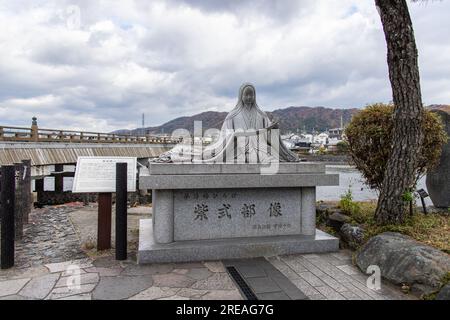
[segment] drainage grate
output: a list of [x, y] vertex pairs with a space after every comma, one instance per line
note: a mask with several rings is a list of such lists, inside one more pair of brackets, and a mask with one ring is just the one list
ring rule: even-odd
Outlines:
[[242, 293], [243, 293], [247, 300], [258, 300], [257, 296], [254, 293], [236, 269], [235, 267], [231, 266], [225, 268], [227, 269], [227, 270], [230, 275], [238, 286]]

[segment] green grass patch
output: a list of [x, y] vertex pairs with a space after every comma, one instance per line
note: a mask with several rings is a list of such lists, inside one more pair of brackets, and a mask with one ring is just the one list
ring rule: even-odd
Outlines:
[[450, 283], [450, 272], [447, 272], [445, 276], [442, 278], [440, 287], [437, 291], [430, 294], [426, 295], [423, 296], [423, 300], [435, 300], [436, 297], [439, 292], [443, 287], [449, 283]]
[[418, 241], [437, 248], [447, 253], [450, 253], [450, 217], [437, 214], [429, 214], [425, 215], [421, 212], [416, 211], [412, 217], [408, 217], [403, 225], [392, 225], [378, 226], [374, 218], [374, 214], [376, 207], [376, 202], [360, 202], [360, 210], [354, 212], [350, 215], [352, 224], [360, 224], [365, 230], [365, 241], [378, 234], [385, 232], [396, 232], [407, 235]]

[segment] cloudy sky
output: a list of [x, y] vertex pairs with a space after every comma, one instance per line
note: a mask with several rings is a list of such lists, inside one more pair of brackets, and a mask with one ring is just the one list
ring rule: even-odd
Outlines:
[[[248, 0], [221, 0], [81, 1], [12, 1], [0, 0], [0, 125], [29, 126], [33, 115], [37, 116], [40, 127], [104, 131], [140, 126], [142, 112], [146, 117], [146, 126], [158, 125], [173, 118], [209, 110], [228, 111], [234, 106], [240, 84], [247, 81], [256, 84], [258, 104], [266, 111], [293, 105], [326, 106], [343, 108], [363, 106], [368, 103], [391, 101], [391, 92], [387, 76], [386, 47], [381, 24], [373, 0]], [[409, 3], [418, 46], [423, 98], [425, 104], [450, 104], [450, 0]]]

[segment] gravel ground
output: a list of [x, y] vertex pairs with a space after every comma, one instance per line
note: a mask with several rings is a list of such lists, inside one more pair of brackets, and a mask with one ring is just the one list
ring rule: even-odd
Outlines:
[[78, 210], [83, 206], [80, 202], [58, 206], [50, 206], [38, 209], [33, 209], [29, 217], [29, 223], [24, 226], [24, 235], [22, 240], [16, 241], [15, 263], [16, 267], [21, 268], [40, 265], [44, 264], [61, 262], [69, 260], [85, 258], [86, 255], [81, 248], [80, 240], [69, 217], [69, 213], [73, 211]]

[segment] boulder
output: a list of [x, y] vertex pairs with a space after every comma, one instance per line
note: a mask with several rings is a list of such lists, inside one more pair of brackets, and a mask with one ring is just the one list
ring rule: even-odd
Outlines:
[[370, 238], [358, 251], [356, 255], [356, 264], [361, 270], [365, 271], [369, 265], [376, 265], [380, 268], [382, 277], [396, 284], [406, 284], [410, 286], [413, 292], [420, 294], [429, 294], [435, 292], [440, 289], [442, 279], [450, 270], [450, 256], [442, 251], [427, 245], [419, 243], [410, 237], [398, 233], [390, 232], [386, 232]]
[[316, 205], [316, 210], [317, 214], [323, 215], [327, 215], [329, 214], [329, 210], [332, 206], [329, 204], [325, 203], [321, 201], [319, 201]]
[[344, 223], [348, 222], [350, 219], [350, 217], [339, 212], [340, 211], [336, 211], [327, 217], [327, 225], [331, 227], [336, 231], [339, 232], [339, 231]]
[[352, 225], [347, 223], [344, 223], [340, 229], [339, 234], [341, 238], [349, 247], [353, 249], [357, 249], [363, 242], [364, 238], [364, 231], [361, 227]]
[[[442, 208], [446, 208], [450, 207], [450, 140], [443, 146], [439, 164], [436, 168], [427, 172], [426, 183], [427, 189], [431, 199], [435, 207]], [[432, 112], [438, 113], [441, 117], [443, 121], [447, 134], [450, 138], [450, 114], [441, 110], [437, 110]]]
[[450, 300], [450, 283], [446, 285], [439, 291], [439, 292], [436, 296], [435, 300]]

